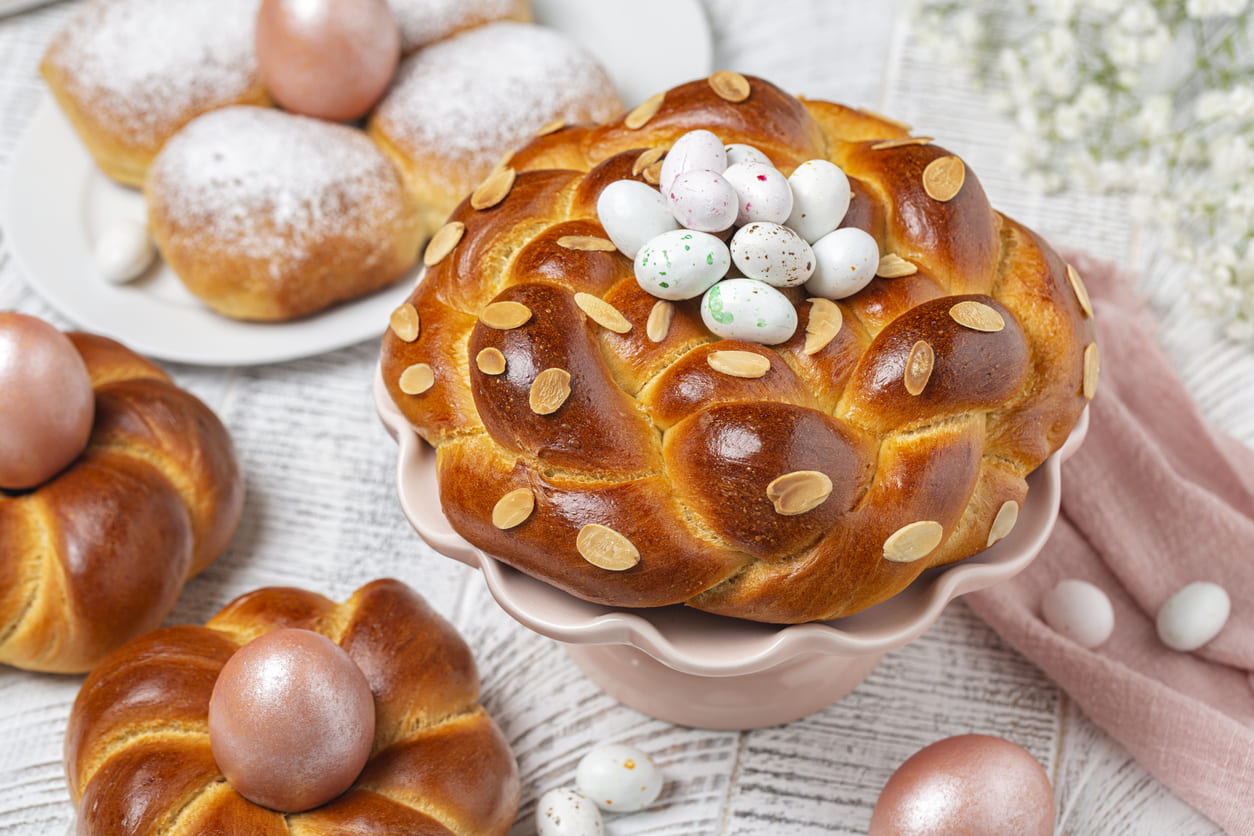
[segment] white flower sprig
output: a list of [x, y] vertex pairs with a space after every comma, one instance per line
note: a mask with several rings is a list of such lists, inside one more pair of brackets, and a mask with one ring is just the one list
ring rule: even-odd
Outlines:
[[1172, 253], [1191, 267], [1193, 296], [1203, 310], [1220, 318], [1232, 338], [1254, 341], [1254, 0], [1030, 0], [1020, 3], [985, 0], [920, 0], [915, 9], [935, 51], [952, 62], [965, 66], [992, 91], [994, 104], [1014, 117], [1017, 132], [1011, 147], [1012, 159], [1040, 189], [1052, 191], [1067, 187], [1130, 193], [1143, 218], [1161, 227]]

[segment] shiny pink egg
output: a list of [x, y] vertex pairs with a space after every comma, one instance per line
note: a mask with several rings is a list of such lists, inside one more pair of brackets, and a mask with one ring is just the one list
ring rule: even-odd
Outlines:
[[996, 736], [969, 734], [942, 739], [918, 751], [901, 765], [885, 784], [872, 814], [868, 836], [1052, 836], [1055, 814], [1053, 789], [1042, 766], [1025, 748]]
[[82, 453], [89, 441], [95, 410], [95, 397], [89, 374], [82, 358], [68, 337], [41, 319], [14, 312], [0, 312], [0, 489], [21, 490], [36, 487], [59, 473]]
[[211, 750], [217, 764], [234, 789], [251, 802], [282, 812], [303, 812], [335, 799], [353, 784], [369, 757], [374, 736], [375, 712], [373, 696], [364, 673], [342, 648], [320, 634], [300, 629], [280, 629], [257, 638], [240, 648], [225, 664], [216, 681], [209, 704], [208, 722]]
[[255, 51], [262, 82], [275, 100], [288, 111], [334, 121], [352, 121], [365, 115], [384, 93], [394, 74], [400, 57], [400, 33], [388, 0], [261, 0], [255, 31]]

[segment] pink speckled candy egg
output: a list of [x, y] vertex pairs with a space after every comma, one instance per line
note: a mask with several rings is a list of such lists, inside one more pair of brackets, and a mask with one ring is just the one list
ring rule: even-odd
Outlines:
[[789, 217], [793, 206], [793, 193], [788, 181], [773, 165], [756, 162], [744, 162], [729, 166], [722, 175], [737, 193], [739, 206], [735, 224], [742, 225], [755, 221], [764, 221], [782, 225]]
[[70, 339], [51, 325], [38, 318], [14, 312], [2, 312], [0, 316], [0, 488], [18, 490], [33, 488], [52, 478], [78, 457], [87, 445], [94, 420], [95, 396], [86, 366]]
[[1051, 836], [1054, 830], [1054, 793], [1044, 769], [1025, 748], [998, 736], [968, 734], [942, 739], [920, 750], [904, 762], [885, 784], [872, 814], [868, 836]]
[[720, 173], [710, 170], [692, 170], [681, 173], [671, 185], [668, 195], [671, 211], [676, 220], [687, 229], [710, 233], [717, 233], [729, 229], [735, 222], [739, 209], [739, 199], [735, 190]]
[[728, 165], [726, 148], [715, 134], [707, 130], [697, 129], [684, 134], [675, 141], [664, 158], [659, 173], [659, 189], [662, 194], [669, 194], [671, 185], [680, 174], [693, 170], [709, 170], [721, 174]]
[[251, 802], [282, 812], [299, 812], [317, 807], [339, 796], [353, 784], [369, 757], [374, 735], [375, 711], [373, 696], [364, 674], [343, 649], [322, 635], [304, 629], [282, 629], [265, 634], [242, 646], [225, 664], [216, 681], [209, 704], [208, 721], [211, 749], [216, 762], [234, 789]]

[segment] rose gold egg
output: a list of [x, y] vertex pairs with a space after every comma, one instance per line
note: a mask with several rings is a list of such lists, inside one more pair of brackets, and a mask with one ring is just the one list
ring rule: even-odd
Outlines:
[[88, 372], [80, 355], [70, 340], [53, 326], [37, 318], [13, 312], [0, 313], [0, 488], [15, 490], [33, 488], [55, 476], [84, 451], [91, 432], [95, 407], [95, 398]]
[[367, 761], [373, 740], [375, 718], [374, 701], [366, 676], [343, 649], [322, 635], [302, 629], [282, 629], [263, 635], [240, 648], [224, 665], [211, 694], [208, 721], [212, 755], [233, 788], [250, 801], [281, 812], [298, 812], [314, 808], [339, 796], [355, 781]]
[[261, 79], [273, 98], [284, 108], [304, 115], [336, 121], [352, 121], [365, 115], [385, 91], [396, 70], [400, 53], [400, 33], [388, 0], [263, 0], [258, 13], [255, 35], [255, 48]]
[[1054, 832], [1054, 793], [1044, 769], [1028, 751], [1012, 742], [996, 736], [969, 734], [942, 739], [918, 751], [898, 768], [883, 788], [872, 815], [868, 836], [1048, 836]]

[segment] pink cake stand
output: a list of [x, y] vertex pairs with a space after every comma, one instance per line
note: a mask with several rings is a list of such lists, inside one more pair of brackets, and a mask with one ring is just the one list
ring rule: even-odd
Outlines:
[[620, 702], [656, 718], [691, 727], [740, 730], [782, 724], [818, 711], [845, 696], [871, 673], [885, 654], [926, 632], [948, 602], [958, 596], [1006, 580], [1025, 568], [1041, 549], [1056, 520], [1060, 505], [1061, 465], [1081, 444], [1089, 423], [1087, 410], [1064, 445], [1028, 478], [1030, 489], [1012, 533], [988, 550], [954, 565], [926, 571], [901, 594], [853, 616], [828, 622], [782, 626], [755, 623], [708, 614], [682, 606], [621, 611], [581, 600], [517, 571], [466, 542], [451, 527], [439, 507], [434, 451], [412, 430], [389, 397], [378, 374], [373, 387], [377, 411], [398, 446], [397, 488], [402, 510], [421, 538], [437, 551], [480, 570], [491, 595], [504, 610], [527, 628], [564, 644], [569, 656], [591, 680]]

